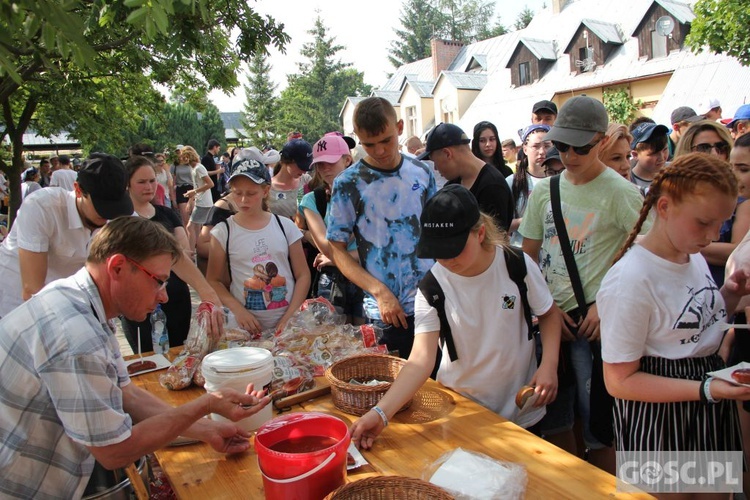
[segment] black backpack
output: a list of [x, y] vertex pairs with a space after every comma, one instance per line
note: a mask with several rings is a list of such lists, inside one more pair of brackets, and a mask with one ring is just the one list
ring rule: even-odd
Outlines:
[[[445, 294], [430, 269], [420, 282], [418, 287], [430, 306], [434, 307], [437, 311], [440, 322], [440, 340], [447, 345], [451, 362], [456, 361], [458, 357], [453, 340], [451, 329], [445, 311]], [[534, 335], [531, 311], [527, 295], [528, 289], [524, 280], [527, 274], [527, 270], [523, 252], [519, 249], [512, 247], [505, 247], [503, 251], [509, 276], [518, 288], [528, 331], [528, 340], [533, 340]]]

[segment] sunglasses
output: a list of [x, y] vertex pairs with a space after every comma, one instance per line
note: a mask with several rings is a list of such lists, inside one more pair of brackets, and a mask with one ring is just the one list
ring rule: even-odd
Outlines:
[[155, 281], [158, 285], [158, 291], [161, 291], [165, 289], [168, 283], [168, 280], [162, 280], [146, 269], [136, 261], [129, 257], [125, 256], [126, 260], [127, 260], [133, 265]]
[[724, 155], [728, 154], [729, 150], [729, 145], [726, 141], [721, 141], [713, 144], [709, 143], [701, 143], [693, 146], [691, 149], [693, 152], [697, 152], [709, 154], [715, 149], [718, 154]]
[[571, 145], [556, 141], [552, 141], [552, 143], [560, 153], [565, 153], [572, 148], [576, 155], [585, 156], [589, 154], [593, 148], [597, 146], [601, 140], [601, 138], [592, 144], [588, 144], [584, 146], [579, 147], [571, 146]]
[[544, 170], [546, 177], [550, 177], [558, 175], [564, 171], [565, 169], [564, 167], [557, 170], [555, 168], [551, 167], [546, 167], [545, 165]]

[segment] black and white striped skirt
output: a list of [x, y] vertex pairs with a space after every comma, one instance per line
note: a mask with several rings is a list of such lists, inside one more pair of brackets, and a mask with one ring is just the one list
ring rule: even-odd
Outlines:
[[[668, 403], [656, 403], [616, 399], [614, 409], [614, 428], [617, 451], [742, 451], [742, 442], [736, 405], [733, 400], [723, 400], [714, 405], [696, 401], [687, 401]], [[655, 357], [641, 357], [641, 371], [659, 376], [700, 381], [704, 379], [707, 372], [721, 369], [726, 366], [718, 354], [700, 358], [670, 359]]]

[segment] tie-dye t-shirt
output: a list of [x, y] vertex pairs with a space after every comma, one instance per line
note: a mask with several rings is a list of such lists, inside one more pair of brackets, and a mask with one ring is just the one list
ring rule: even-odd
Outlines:
[[[387, 171], [378, 169], [361, 160], [345, 170], [335, 179], [330, 204], [330, 220], [327, 229], [327, 239], [339, 242], [348, 242], [351, 235], [355, 235], [361, 265], [369, 273], [388, 287], [394, 294], [407, 315], [414, 315], [414, 300], [418, 283], [435, 262], [430, 259], [418, 259], [415, 251], [420, 231], [419, 219], [424, 205], [436, 190], [434, 177], [426, 165], [419, 161], [402, 155], [402, 160], [398, 169]], [[364, 303], [366, 315], [372, 319], [381, 319], [377, 303], [374, 297], [366, 292]]]

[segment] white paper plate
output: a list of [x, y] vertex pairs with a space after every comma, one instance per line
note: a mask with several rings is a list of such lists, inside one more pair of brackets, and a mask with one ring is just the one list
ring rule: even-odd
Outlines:
[[731, 375], [735, 370], [740, 369], [746, 369], [750, 368], [750, 362], [741, 362], [731, 367], [720, 370], [707, 373], [716, 378], [726, 381], [735, 385], [741, 386], [750, 387], [750, 384], [741, 384], [734, 380]]
[[[169, 360], [162, 354], [155, 354], [148, 356], [144, 356], [142, 359], [144, 361], [151, 361], [155, 363], [156, 367], [152, 369], [141, 371], [135, 374], [131, 374], [130, 377], [138, 376], [147, 373], [168, 368], [171, 364]], [[137, 357], [126, 362], [126, 366], [142, 360], [138, 357]]]

